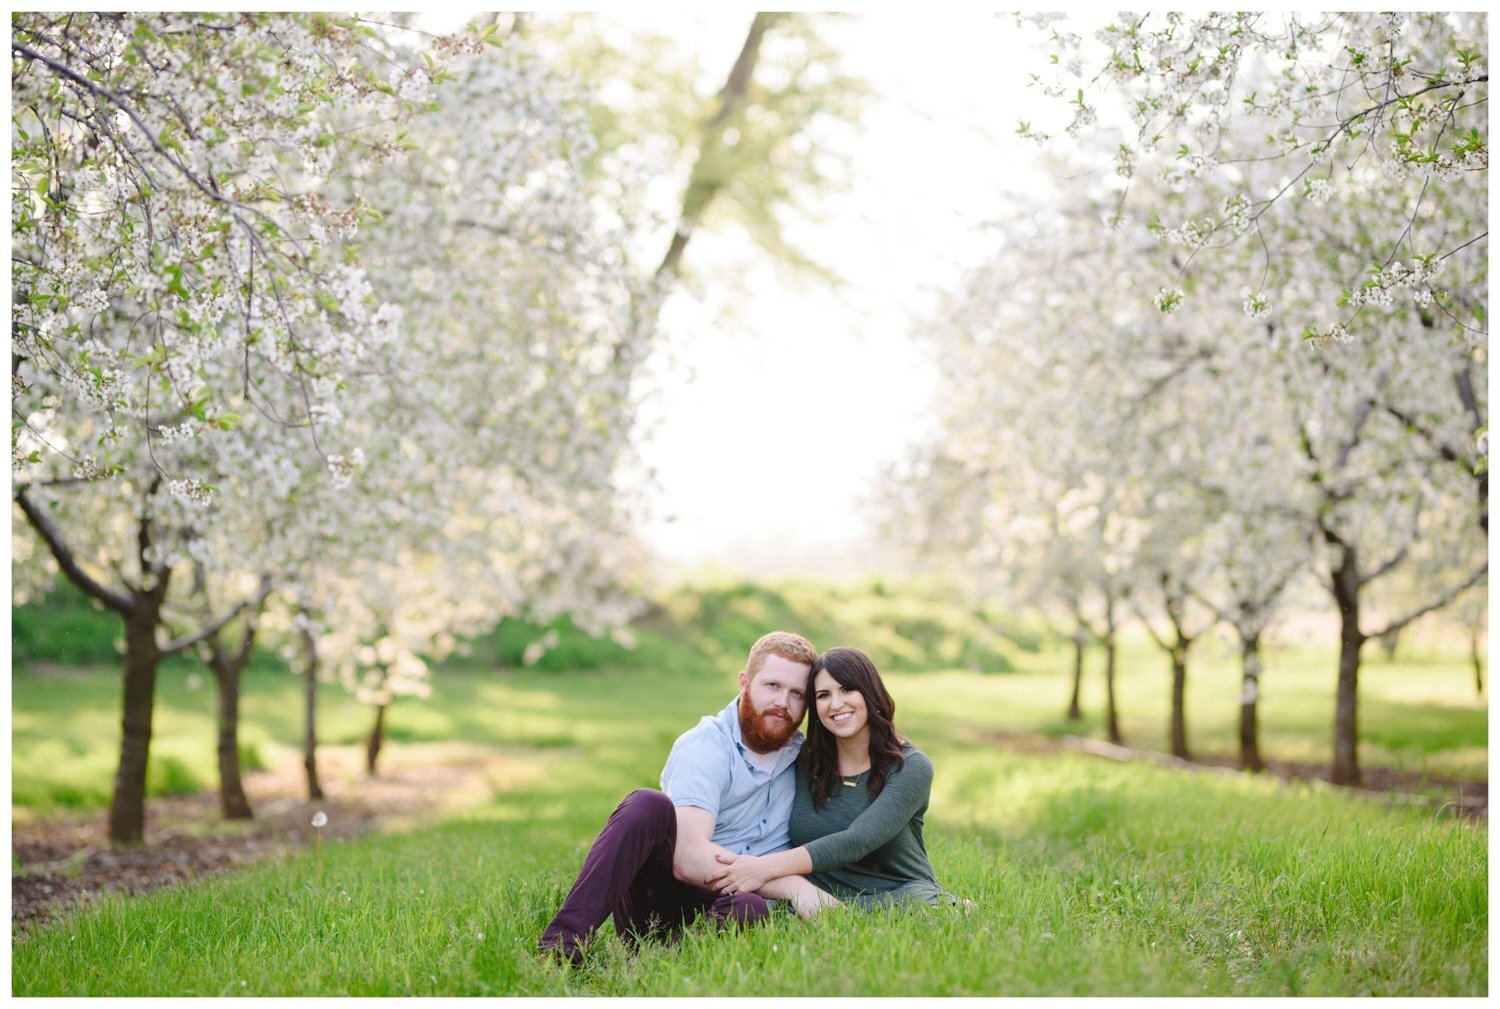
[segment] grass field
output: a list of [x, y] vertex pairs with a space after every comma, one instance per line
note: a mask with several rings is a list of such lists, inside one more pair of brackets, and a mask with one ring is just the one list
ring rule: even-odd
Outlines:
[[[932, 756], [938, 770], [926, 834], [941, 883], [980, 904], [974, 911], [840, 912], [808, 925], [787, 919], [740, 936], [693, 929], [678, 947], [649, 947], [629, 958], [609, 930], [590, 966], [572, 973], [538, 964], [529, 951], [610, 809], [632, 787], [653, 786], [672, 739], [733, 696], [733, 661], [711, 671], [671, 662], [658, 669], [494, 670], [474, 662], [439, 672], [430, 701], [396, 703], [388, 720], [391, 743], [455, 739], [502, 748], [520, 772], [492, 782], [490, 799], [462, 814], [416, 829], [328, 846], [319, 886], [311, 852], [142, 898], [113, 898], [40, 927], [12, 948], [14, 995], [720, 995], [1070, 995], [1481, 995], [1487, 992], [1487, 834], [1484, 826], [1271, 780], [1197, 775], [1064, 753], [1026, 754], [994, 746], [995, 733], [1089, 732], [1098, 720], [1097, 689], [1085, 696], [1091, 722], [1064, 720], [1066, 652], [1044, 647], [1011, 653], [1008, 672], [891, 672], [901, 728]], [[118, 713], [117, 673], [105, 666], [35, 666], [19, 665], [13, 675], [13, 814], [23, 818], [107, 802]], [[1461, 656], [1374, 656], [1363, 682], [1364, 762], [1457, 777], [1485, 777], [1488, 718]], [[1331, 727], [1332, 652], [1288, 645], [1267, 655], [1264, 751], [1275, 759], [1327, 760]], [[189, 689], [187, 664], [168, 668], [161, 681], [152, 783], [164, 790], [211, 784], [212, 688]], [[1237, 682], [1227, 646], [1210, 647], [1191, 676], [1192, 741], [1202, 751], [1232, 753]], [[1136, 641], [1125, 650], [1120, 691], [1127, 741], [1160, 747], [1165, 729], [1165, 659]], [[297, 681], [269, 665], [246, 678], [246, 749], [297, 740]], [[352, 743], [368, 728], [368, 713], [329, 688], [322, 717], [326, 740]]]
[[[54, 810], [107, 808], [118, 753], [119, 675], [114, 665], [98, 662], [18, 661], [14, 669], [12, 720], [13, 816], [22, 821]], [[1390, 661], [1370, 647], [1361, 687], [1361, 762], [1444, 778], [1487, 778], [1488, 698], [1476, 694], [1464, 655], [1413, 650]], [[495, 673], [493, 662], [473, 657], [437, 673], [431, 702], [400, 700], [389, 710], [387, 739], [507, 743], [543, 749], [578, 747], [596, 735], [586, 698], [565, 697], [579, 673], [556, 668], [556, 662], [592, 658], [564, 649], [543, 668]], [[897, 694], [903, 724], [919, 739], [1013, 733], [1102, 735], [1103, 692], [1100, 655], [1089, 655], [1082, 722], [1064, 718], [1071, 653], [1054, 643], [1029, 650], [1011, 647], [1008, 672], [981, 674], [967, 668], [887, 675], [909, 688]], [[1266, 651], [1261, 710], [1263, 756], [1278, 760], [1326, 764], [1332, 750], [1334, 652], [1305, 644], [1271, 645]], [[152, 795], [192, 792], [215, 787], [213, 681], [200, 663], [180, 659], [164, 665], [159, 681], [149, 784]], [[1197, 755], [1231, 757], [1237, 752], [1238, 658], [1227, 641], [1205, 640], [1194, 653], [1188, 692], [1189, 740]], [[245, 675], [241, 741], [247, 769], [264, 764], [267, 744], [297, 745], [301, 731], [300, 682], [268, 655]], [[1167, 749], [1168, 664], [1149, 639], [1126, 637], [1121, 654], [1118, 692], [1123, 733], [1129, 745]], [[710, 689], [688, 693], [698, 704], [652, 731], [661, 756], [695, 715], [719, 709], [716, 693], [734, 689], [729, 671], [717, 678], [708, 669], [734, 670], [744, 654], [725, 645], [705, 656], [652, 639], [647, 650], [655, 670]], [[372, 713], [334, 685], [321, 692], [320, 739], [329, 743], [357, 743], [368, 733]], [[499, 677], [532, 690], [524, 706], [501, 705], [486, 693]], [[609, 700], [599, 712], [606, 719], [612, 704], [632, 704], [636, 679], [651, 668], [608, 668], [604, 674], [627, 685], [627, 697]], [[506, 653], [520, 654], [523, 642], [507, 644]]]

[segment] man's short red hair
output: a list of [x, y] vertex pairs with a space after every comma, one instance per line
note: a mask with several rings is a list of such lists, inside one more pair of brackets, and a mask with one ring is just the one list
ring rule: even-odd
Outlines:
[[767, 657], [771, 655], [776, 655], [790, 661], [811, 665], [817, 658], [818, 653], [808, 640], [794, 633], [782, 631], [773, 631], [761, 637], [752, 648], [746, 663], [745, 672], [747, 679], [753, 679], [763, 666]]

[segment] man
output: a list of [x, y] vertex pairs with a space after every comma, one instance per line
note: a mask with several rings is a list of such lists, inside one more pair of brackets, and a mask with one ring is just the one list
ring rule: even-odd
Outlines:
[[721, 895], [705, 889], [705, 879], [719, 867], [716, 854], [766, 854], [789, 847], [788, 824], [795, 785], [793, 764], [803, 739], [798, 729], [806, 708], [805, 687], [816, 652], [806, 638], [777, 630], [757, 640], [739, 677], [740, 695], [716, 716], [706, 717], [676, 740], [661, 776], [661, 792], [644, 788], [631, 793], [615, 810], [588, 853], [572, 889], [538, 941], [538, 948], [571, 963], [580, 963], [587, 944], [606, 917], [612, 917], [618, 933], [629, 943], [641, 937], [674, 933], [701, 911], [720, 924], [732, 919], [750, 925], [769, 913], [767, 899], [786, 899], [805, 917], [836, 901], [797, 875], [770, 881], [758, 893]]

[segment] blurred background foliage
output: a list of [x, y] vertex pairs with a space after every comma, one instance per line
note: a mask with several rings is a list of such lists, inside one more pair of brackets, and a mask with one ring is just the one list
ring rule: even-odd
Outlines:
[[[750, 645], [769, 628], [802, 632], [819, 648], [853, 644], [873, 656], [894, 692], [900, 729], [921, 746], [978, 746], [1099, 734], [1103, 719], [1102, 656], [1087, 658], [1081, 720], [1065, 717], [1072, 646], [1033, 613], [978, 609], [938, 580], [823, 582], [807, 579], [753, 582], [724, 573], [703, 575], [650, 593], [645, 611], [619, 638], [589, 636], [565, 617], [543, 626], [509, 618], [435, 665], [430, 698], [399, 700], [391, 706], [384, 732], [397, 762], [403, 746], [460, 744], [546, 754], [590, 746], [615, 722], [639, 746], [663, 755], [676, 735], [729, 701]], [[12, 746], [13, 815], [21, 819], [59, 809], [98, 810], [108, 805], [119, 731], [118, 621], [63, 584], [42, 600], [13, 609]], [[1462, 640], [1435, 622], [1370, 658], [1361, 719], [1362, 756], [1370, 766], [1441, 778], [1482, 781], [1488, 774], [1487, 698], [1475, 688]], [[1268, 760], [1323, 763], [1334, 693], [1327, 671], [1335, 648], [1322, 633], [1288, 633], [1268, 646], [1263, 740]], [[164, 662], [158, 685], [148, 792], [153, 795], [189, 794], [218, 784], [212, 748], [215, 696], [211, 673], [192, 656]], [[303, 723], [300, 677], [270, 648], [261, 648], [244, 676], [240, 752], [246, 771], [297, 765]], [[1231, 761], [1236, 750], [1239, 673], [1235, 645], [1227, 637], [1206, 640], [1189, 682], [1189, 732], [1200, 760]], [[1147, 750], [1165, 749], [1170, 682], [1167, 656], [1142, 633], [1121, 642], [1122, 727], [1128, 744]], [[343, 690], [318, 694], [320, 750], [363, 750], [372, 710]]]

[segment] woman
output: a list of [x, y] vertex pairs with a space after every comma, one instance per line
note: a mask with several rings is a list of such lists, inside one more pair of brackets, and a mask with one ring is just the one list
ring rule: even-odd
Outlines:
[[911, 900], [935, 904], [957, 901], [938, 885], [923, 842], [922, 829], [933, 773], [931, 760], [896, 733], [893, 720], [895, 706], [871, 660], [857, 649], [842, 647], [823, 653], [810, 668], [810, 691], [816, 711], [796, 765], [797, 787], [790, 823], [791, 850], [760, 856], [717, 856], [725, 868], [707, 880], [720, 893], [754, 892], [774, 878], [799, 874], [838, 899], [866, 905]]

